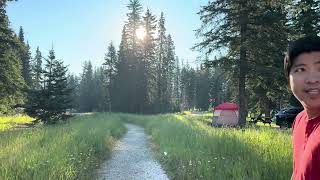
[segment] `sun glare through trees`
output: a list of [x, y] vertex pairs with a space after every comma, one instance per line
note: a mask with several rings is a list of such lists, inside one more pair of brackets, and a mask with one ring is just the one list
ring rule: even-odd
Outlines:
[[145, 38], [146, 32], [144, 27], [140, 26], [136, 31], [136, 35], [138, 39], [143, 40]]

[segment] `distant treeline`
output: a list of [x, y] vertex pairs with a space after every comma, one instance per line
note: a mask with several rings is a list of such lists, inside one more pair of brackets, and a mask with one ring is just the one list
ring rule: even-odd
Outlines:
[[[83, 65], [83, 71], [80, 76], [68, 73], [67, 67], [57, 58], [53, 49], [49, 51], [49, 56], [43, 56], [38, 47], [33, 58], [30, 51], [30, 47], [24, 38], [24, 31], [21, 26], [18, 35], [10, 28], [8, 18], [5, 11], [6, 3], [2, 1], [1, 8], [1, 33], [1, 40], [0, 45], [4, 47], [1, 54], [2, 67], [1, 76], [1, 106], [0, 113], [6, 113], [17, 107], [25, 107], [28, 114], [49, 123], [62, 118], [62, 114], [68, 110], [81, 112], [96, 111], [111, 111], [137, 113], [160, 113], [171, 112], [194, 108], [205, 110], [209, 109], [211, 86], [215, 72], [204, 67], [193, 68], [175, 55], [175, 47], [171, 36], [166, 31], [164, 14], [157, 20], [148, 8], [143, 16], [141, 4], [137, 1], [130, 1], [128, 7], [127, 20], [123, 28], [120, 45], [118, 49], [110, 42], [105, 57], [104, 63], [99, 67], [92, 67], [91, 61], [86, 61]], [[145, 31], [144, 37], [139, 39], [136, 34], [137, 29], [142, 27]], [[224, 101], [221, 96], [219, 101]]]
[[[71, 81], [76, 90], [73, 95], [74, 103], [74, 107], [82, 112], [93, 111], [110, 111], [136, 113], [159, 113], [174, 112], [186, 109], [196, 108], [207, 111], [210, 105], [209, 99], [213, 88], [219, 88], [211, 86], [214, 78], [214, 72], [204, 67], [200, 68], [192, 68], [186, 63], [181, 62], [175, 54], [175, 47], [171, 35], [166, 32], [165, 19], [163, 12], [158, 20], [148, 8], [143, 15], [141, 5], [138, 0], [132, 0], [128, 5], [127, 21], [126, 21], [122, 31], [121, 41], [118, 51], [111, 42], [105, 55], [105, 60], [101, 67], [93, 68], [90, 61], [84, 62], [83, 71], [80, 77], [72, 76]], [[144, 38], [138, 38], [136, 34], [137, 30], [142, 27], [145, 32]], [[224, 99], [220, 97], [220, 103]], [[221, 80], [220, 87], [223, 85]]]
[[[56, 59], [53, 48], [49, 53], [48, 58], [43, 57], [38, 47], [34, 57], [31, 57], [30, 47], [25, 39], [22, 26], [18, 34], [12, 31], [5, 11], [6, 1], [0, 0], [0, 112], [4, 113], [9, 111], [18, 104], [27, 108], [29, 114], [41, 114], [45, 117], [49, 116], [61, 118], [58, 114], [64, 112], [68, 109], [82, 112], [93, 111], [105, 111], [139, 113], [164, 113], [196, 108], [206, 110], [211, 106], [226, 101], [238, 102], [240, 106], [240, 119], [244, 119], [249, 111], [269, 113], [271, 109], [277, 109], [283, 106], [292, 105], [298, 105], [288, 90], [287, 83], [282, 71], [284, 54], [290, 41], [302, 36], [320, 34], [320, 5], [319, 0], [302, 0], [298, 1], [288, 0], [267, 1], [263, 0], [229, 0], [211, 1], [201, 7], [198, 14], [202, 24], [196, 32], [200, 42], [192, 48], [202, 53], [202, 65], [198, 67], [192, 67], [176, 56], [173, 38], [166, 30], [164, 12], [158, 18], [148, 9], [144, 12], [139, 0], [129, 0], [127, 16], [122, 32], [120, 45], [117, 49], [111, 42], [108, 46], [103, 65], [94, 68], [89, 60], [84, 63], [81, 75], [71, 75], [61, 60]], [[142, 38], [138, 38], [137, 31], [142, 26], [146, 35]]]

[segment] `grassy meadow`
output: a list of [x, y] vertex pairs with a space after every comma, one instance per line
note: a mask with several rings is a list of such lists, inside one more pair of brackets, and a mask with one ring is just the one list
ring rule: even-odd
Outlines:
[[[125, 133], [124, 123], [132, 123], [143, 126], [152, 139], [152, 146], [155, 151], [155, 155], [162, 164], [171, 179], [252, 179], [256, 180], [263, 179], [275, 179], [280, 180], [290, 179], [292, 168], [291, 131], [260, 126], [243, 129], [229, 128], [214, 128], [208, 125], [211, 121], [212, 114], [208, 113], [201, 116], [195, 116], [187, 112], [179, 114], [152, 115], [110, 114], [94, 114], [74, 117], [65, 124], [60, 124], [49, 126], [38, 126], [33, 128], [4, 130], [0, 131], [0, 179], [92, 179], [96, 170], [111, 153], [113, 142]], [[10, 122], [19, 121], [11, 119]]]
[[281, 180], [290, 179], [292, 170], [292, 165], [291, 134], [290, 130], [283, 131], [275, 128], [261, 127], [241, 129], [231, 128], [215, 128], [208, 126], [209, 119], [210, 115], [202, 117], [189, 115], [188, 113], [183, 113], [174, 115], [170, 114], [166, 115], [150, 116], [128, 115], [121, 115], [123, 120], [129, 122], [138, 124], [146, 128], [146, 132], [152, 136], [156, 155], [161, 162], [172, 179], [242, 179], [246, 180], [251, 179], [257, 180], [262, 179], [274, 179]]
[[113, 141], [123, 135], [126, 131], [118, 116], [114, 115], [94, 114], [95, 115], [73, 117], [68, 123], [34, 128], [0, 131], [0, 178], [5, 180], [10, 179], [50, 179], [54, 180], [61, 179], [92, 179], [94, 170], [97, 169], [103, 160], [107, 158], [111, 151]]

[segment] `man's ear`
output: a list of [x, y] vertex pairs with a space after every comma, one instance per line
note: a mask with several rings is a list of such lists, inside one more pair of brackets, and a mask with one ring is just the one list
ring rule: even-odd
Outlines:
[[286, 84], [289, 89], [290, 89], [290, 72], [287, 74], [285, 74], [286, 78], [285, 76], [286, 82]]

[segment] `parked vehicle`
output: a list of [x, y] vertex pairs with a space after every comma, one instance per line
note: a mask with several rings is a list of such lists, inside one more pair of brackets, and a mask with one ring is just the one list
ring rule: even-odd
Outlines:
[[290, 108], [285, 108], [276, 113], [274, 118], [277, 125], [279, 125], [281, 128], [286, 127], [291, 128], [292, 125], [298, 113], [299, 113], [304, 109], [300, 107], [288, 107]]

